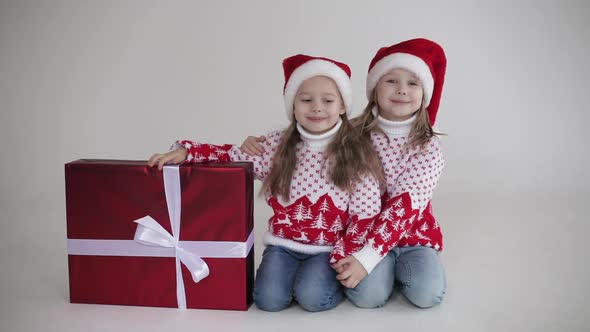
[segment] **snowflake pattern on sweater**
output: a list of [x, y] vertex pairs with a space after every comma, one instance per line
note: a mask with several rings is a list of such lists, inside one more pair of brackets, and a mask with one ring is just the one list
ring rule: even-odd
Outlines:
[[[355, 185], [353, 192], [349, 193], [335, 186], [327, 175], [328, 164], [325, 160], [324, 150], [329, 140], [324, 140], [320, 143], [306, 140], [302, 135], [303, 141], [296, 145], [296, 157], [299, 162], [296, 166], [291, 184], [290, 199], [286, 200], [282, 197], [272, 196], [267, 192], [265, 196], [267, 202], [274, 211], [268, 222], [268, 231], [264, 238], [265, 245], [280, 245], [295, 251], [311, 254], [332, 251], [334, 259], [344, 258], [345, 254], [360, 250], [365, 242], [358, 239], [360, 234], [367, 235], [381, 207], [380, 189], [376, 179], [371, 176], [364, 176]], [[213, 161], [217, 162], [250, 161], [254, 164], [255, 177], [262, 181], [269, 175], [274, 154], [281, 139], [282, 132], [276, 131], [266, 135], [266, 140], [263, 144], [265, 151], [262, 156], [249, 156], [234, 145], [219, 145], [203, 144], [185, 140], [175, 143], [186, 148], [188, 153], [185, 163]], [[337, 242], [345, 250], [336, 254], [334, 246]], [[345, 231], [352, 228], [355, 232]]]
[[383, 133], [377, 131], [370, 133], [373, 144], [381, 160], [386, 178], [387, 187], [382, 198], [382, 211], [375, 221], [373, 229], [366, 237], [367, 242], [364, 248], [354, 254], [369, 273], [376, 265], [394, 246], [427, 246], [441, 251], [443, 246], [442, 232], [432, 213], [432, 208], [430, 202], [444, 166], [444, 161], [439, 139], [434, 136], [424, 147], [414, 147], [409, 144], [407, 133], [412, 122], [408, 121], [402, 131], [405, 134], [400, 134], [399, 129], [391, 130], [382, 127]]

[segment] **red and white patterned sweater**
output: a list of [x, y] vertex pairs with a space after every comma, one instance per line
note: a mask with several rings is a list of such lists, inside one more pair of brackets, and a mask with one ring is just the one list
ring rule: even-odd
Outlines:
[[[337, 240], [343, 251], [335, 256], [339, 260], [362, 248], [364, 244], [364, 238], [359, 242], [358, 234], [368, 232], [381, 209], [380, 188], [376, 179], [371, 176], [364, 176], [355, 185], [353, 193], [346, 192], [334, 185], [327, 176], [328, 162], [325, 162], [325, 150], [341, 125], [341, 121], [328, 132], [320, 135], [311, 135], [298, 126], [298, 130], [302, 139], [297, 145], [296, 150], [297, 162], [291, 184], [290, 199], [286, 200], [281, 196], [272, 196], [267, 192], [264, 197], [273, 210], [273, 215], [269, 220], [268, 230], [263, 239], [264, 245], [278, 245], [294, 251], [311, 254], [332, 251]], [[219, 145], [201, 144], [185, 140], [176, 142], [176, 146], [184, 146], [188, 152], [185, 163], [216, 161], [220, 162], [239, 161], [253, 161], [255, 177], [263, 181], [270, 173], [273, 157], [281, 140], [282, 132], [276, 131], [266, 135], [266, 140], [263, 144], [265, 151], [262, 156], [249, 156], [234, 145]]]
[[444, 161], [439, 139], [435, 135], [423, 148], [409, 146], [408, 137], [412, 125], [415, 120], [415, 116], [405, 121], [393, 122], [378, 116], [378, 124], [383, 133], [375, 132], [371, 133], [373, 144], [380, 157], [386, 178], [387, 187], [382, 199], [382, 212], [376, 220], [372, 231], [367, 234], [366, 238], [367, 242], [363, 249], [353, 254], [363, 265], [369, 274], [377, 264], [394, 246], [427, 246], [442, 251], [443, 239], [440, 226], [432, 214], [432, 208], [430, 202], [444, 166]]

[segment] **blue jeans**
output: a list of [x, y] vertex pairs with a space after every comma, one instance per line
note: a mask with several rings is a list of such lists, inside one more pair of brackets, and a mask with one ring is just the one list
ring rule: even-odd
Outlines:
[[303, 309], [313, 312], [322, 311], [334, 308], [343, 300], [344, 296], [342, 287], [336, 277], [336, 273], [329, 264], [329, 253], [311, 254], [305, 254], [294, 252], [279, 246], [268, 246], [263, 253], [262, 261], [257, 271], [253, 296], [254, 302], [259, 309], [267, 311], [279, 311], [287, 308], [294, 299]]
[[345, 293], [349, 300], [357, 306], [364, 308], [374, 308], [383, 306], [391, 295], [395, 284], [399, 286], [399, 290], [412, 304], [422, 308], [429, 308], [441, 303], [446, 292], [446, 276], [437, 251], [429, 247], [418, 246], [412, 247], [395, 248], [391, 250], [369, 275], [364, 278], [354, 289], [346, 289]]

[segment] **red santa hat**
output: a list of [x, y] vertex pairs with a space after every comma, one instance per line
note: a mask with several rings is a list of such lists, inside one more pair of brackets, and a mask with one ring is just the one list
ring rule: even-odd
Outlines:
[[434, 125], [440, 101], [445, 76], [446, 66], [446, 57], [444, 51], [441, 46], [430, 40], [419, 38], [405, 41], [388, 47], [381, 48], [376, 54], [370, 64], [367, 78], [366, 91], [369, 101], [380, 78], [392, 69], [399, 68], [413, 72], [420, 80], [422, 84], [424, 92], [425, 106], [428, 112], [431, 125]]
[[300, 85], [306, 80], [315, 76], [325, 76], [330, 78], [336, 83], [342, 98], [347, 113], [350, 114], [352, 103], [351, 70], [346, 64], [328, 58], [309, 56], [310, 55], [297, 54], [283, 60], [283, 66], [285, 78], [284, 90], [283, 91], [287, 117], [292, 118], [294, 99]]

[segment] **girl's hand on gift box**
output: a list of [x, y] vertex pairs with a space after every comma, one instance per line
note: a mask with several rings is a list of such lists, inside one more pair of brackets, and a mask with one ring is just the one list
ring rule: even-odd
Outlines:
[[151, 156], [148, 162], [148, 166], [152, 167], [157, 164], [159, 170], [161, 170], [165, 164], [179, 164], [185, 161], [188, 153], [184, 146], [177, 149], [163, 154], [157, 153]]

